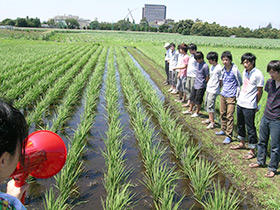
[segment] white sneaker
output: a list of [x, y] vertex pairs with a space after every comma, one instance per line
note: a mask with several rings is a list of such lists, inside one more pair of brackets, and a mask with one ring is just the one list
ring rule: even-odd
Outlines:
[[214, 125], [215, 124], [211, 123], [205, 128], [208, 129], [214, 129]]
[[177, 90], [173, 89], [173, 91], [171, 91], [171, 94], [177, 94]]
[[211, 122], [209, 121], [211, 120], [207, 119], [203, 121], [202, 120], [202, 124], [209, 124]]
[[191, 114], [193, 113], [188, 110], [181, 112], [184, 114]]
[[196, 113], [195, 113], [190, 116], [193, 118], [198, 117], [200, 115]]
[[167, 91], [169, 92], [173, 91], [173, 88], [171, 88]]
[[178, 99], [173, 100], [176, 102], [182, 103], [182, 100]]

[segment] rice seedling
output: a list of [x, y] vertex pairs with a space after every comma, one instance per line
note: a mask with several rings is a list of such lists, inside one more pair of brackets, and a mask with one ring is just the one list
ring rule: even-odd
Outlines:
[[220, 182], [216, 183], [218, 184], [214, 184], [214, 187], [213, 192], [208, 192], [203, 201], [199, 200], [198, 201], [204, 208], [206, 210], [225, 210], [223, 209], [231, 210], [235, 210], [239, 209], [239, 204], [243, 201], [237, 193], [237, 190], [233, 190], [233, 189], [232, 185], [227, 192], [226, 189], [221, 187]]
[[214, 176], [218, 173], [217, 167], [215, 166], [213, 162], [211, 163], [203, 157], [199, 157], [196, 161], [194, 167], [189, 169], [188, 172], [188, 176], [191, 182], [191, 185], [193, 189], [193, 193], [196, 199], [200, 201], [202, 201], [203, 198], [205, 194], [209, 189], [213, 181]]
[[178, 210], [183, 199], [184, 199], [184, 195], [179, 201], [175, 202], [174, 203], [176, 193], [175, 192], [175, 185], [173, 185], [171, 191], [170, 188], [165, 188], [162, 193], [162, 197], [159, 200], [159, 202], [155, 203], [156, 210]]
[[195, 164], [197, 158], [200, 152], [199, 150], [199, 146], [192, 143], [184, 150], [181, 160], [181, 166], [184, 174], [187, 175], [188, 175], [190, 169], [191, 170]]

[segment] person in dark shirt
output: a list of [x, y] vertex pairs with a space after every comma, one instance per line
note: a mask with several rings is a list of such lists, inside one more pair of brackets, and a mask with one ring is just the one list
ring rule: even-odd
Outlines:
[[268, 96], [264, 114], [261, 120], [259, 132], [258, 152], [257, 157], [257, 163], [252, 163], [248, 166], [252, 168], [265, 166], [266, 162], [267, 150], [269, 139], [269, 135], [271, 138], [271, 159], [268, 166], [268, 172], [264, 175], [269, 178], [274, 177], [278, 168], [280, 159], [280, 60], [274, 60], [269, 63], [267, 67], [267, 71], [270, 75], [271, 79], [267, 80], [265, 87], [265, 90], [268, 94]]

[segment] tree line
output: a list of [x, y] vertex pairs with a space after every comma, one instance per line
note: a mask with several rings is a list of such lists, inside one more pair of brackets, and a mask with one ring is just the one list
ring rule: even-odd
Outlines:
[[[280, 30], [272, 27], [271, 22], [265, 27], [254, 29], [249, 29], [251, 28], [241, 26], [237, 27], [232, 27], [222, 26], [214, 22], [212, 23], [204, 22], [198, 19], [194, 20], [187, 19], [169, 23], [158, 26], [150, 25], [145, 18], [141, 20], [139, 24], [136, 24], [134, 20], [132, 23], [127, 17], [127, 19], [121, 20], [115, 23], [104, 22], [100, 22], [96, 20], [91, 22], [89, 26], [82, 28], [89, 30], [109, 30], [132, 31], [140, 31], [157, 32], [174, 33], [178, 33], [184, 35], [212, 36], [223, 37], [232, 37], [261, 38], [280, 39]], [[41, 27], [41, 22], [39, 18], [31, 18], [27, 17], [25, 18], [18, 18], [14, 20], [8, 18], [3, 20], [1, 24], [4, 25], [8, 25], [20, 27]], [[81, 29], [80, 28], [78, 21], [74, 19], [67, 19], [61, 22], [55, 22], [54, 19], [51, 19], [42, 23], [44, 24], [48, 24], [49, 27], [56, 28]]]

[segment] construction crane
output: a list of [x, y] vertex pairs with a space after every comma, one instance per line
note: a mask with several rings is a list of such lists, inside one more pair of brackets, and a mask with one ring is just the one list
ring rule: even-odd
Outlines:
[[135, 22], [135, 21], [132, 15], [132, 12], [138, 9], [140, 8], [138, 8], [131, 10], [128, 8], [128, 13], [124, 19], [128, 18], [129, 15], [132, 19], [133, 21], [134, 24]]

